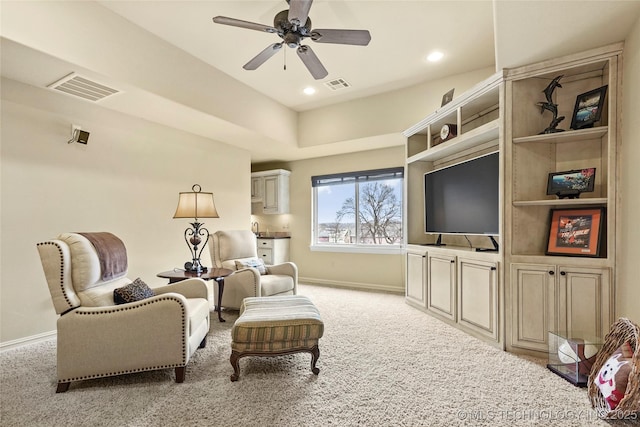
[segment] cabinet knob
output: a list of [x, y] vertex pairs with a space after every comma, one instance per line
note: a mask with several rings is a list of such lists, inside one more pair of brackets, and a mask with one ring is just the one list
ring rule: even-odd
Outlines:
[[565, 271], [561, 271], [560, 273], [563, 277], [564, 275], [565, 277], [566, 273]]
[[492, 271], [496, 271], [497, 270], [495, 266], [491, 266], [493, 267], [490, 267], [491, 272]]
[[455, 260], [452, 260], [449, 262], [454, 263], [455, 263]]
[[550, 270], [549, 272], [548, 270], [548, 274], [553, 276], [555, 273], [553, 270]]

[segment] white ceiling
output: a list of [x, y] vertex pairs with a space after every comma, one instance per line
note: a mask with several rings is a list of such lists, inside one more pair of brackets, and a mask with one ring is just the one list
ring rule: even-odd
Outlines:
[[[191, 55], [215, 72], [221, 72], [295, 112], [300, 112], [488, 67], [504, 68], [517, 66], [622, 41], [637, 21], [640, 13], [640, 1], [512, 1], [508, 0], [444, 1], [417, 0], [411, 1], [315, 0], [309, 15], [315, 28], [366, 29], [371, 32], [372, 42], [366, 47], [308, 42], [329, 72], [327, 77], [319, 81], [313, 79], [292, 49], [284, 48], [255, 71], [244, 71], [242, 66], [268, 45], [281, 40], [276, 35], [212, 23], [212, 17], [219, 15], [270, 25], [276, 13], [289, 7], [284, 0], [236, 1], [164, 1], [99, 1], [106, 22], [114, 21], [109, 13], [113, 12], [153, 35]], [[63, 42], [45, 49], [35, 41], [49, 17], [30, 13], [22, 15], [32, 24], [17, 26], [12, 2], [4, 0], [0, 3], [2, 22], [2, 75], [38, 87], [45, 86], [71, 70], [99, 76], [126, 90], [126, 97], [103, 106], [167, 124], [211, 138], [238, 145], [252, 151], [252, 161], [287, 160], [316, 156], [319, 150], [303, 150], [289, 144], [271, 144], [267, 150], [263, 141], [256, 141], [255, 132], [236, 122], [229, 126], [228, 119], [209, 112], [186, 99], [168, 100], [155, 92], [151, 104], [149, 92], [140, 80], [125, 78], [126, 62], [118, 66], [77, 52], [77, 40], [68, 47]], [[60, 29], [73, 37], [84, 37], [89, 44], [92, 37], [109, 37], [101, 33], [92, 34], [91, 21]], [[323, 83], [337, 78], [344, 78], [352, 87], [332, 92]], [[321, 147], [323, 156], [351, 150], [334, 143]], [[446, 55], [441, 62], [435, 64], [426, 62], [425, 56], [436, 48]], [[302, 89], [312, 85], [318, 90], [314, 96], [303, 95]], [[127, 33], [127, 29], [120, 25], [112, 29], [114, 37]], [[69, 0], [69, 7], [80, 8], [84, 6]], [[26, 2], [35, 11], [39, 2]], [[133, 99], [142, 92], [147, 96]]]
[[[315, 52], [329, 72], [327, 77], [319, 81], [314, 80], [295, 53], [295, 49], [283, 49], [255, 71], [245, 71], [242, 66], [270, 44], [282, 41], [277, 35], [212, 23], [212, 17], [220, 15], [273, 26], [273, 18], [279, 11], [289, 9], [285, 0], [263, 1], [101, 1], [103, 5], [163, 39], [199, 58], [236, 79], [298, 111], [355, 98], [450, 75], [494, 65], [493, 4], [489, 1], [342, 1], [314, 0], [309, 14], [313, 28], [363, 29], [370, 30], [372, 40], [367, 47], [315, 43], [309, 39], [305, 41]], [[326, 87], [322, 83], [338, 78], [346, 80], [353, 87], [336, 92]], [[447, 53], [438, 65], [427, 63], [426, 55], [436, 49]], [[318, 90], [313, 97], [303, 95], [302, 89], [312, 85]], [[452, 27], [465, 30], [456, 31]]]

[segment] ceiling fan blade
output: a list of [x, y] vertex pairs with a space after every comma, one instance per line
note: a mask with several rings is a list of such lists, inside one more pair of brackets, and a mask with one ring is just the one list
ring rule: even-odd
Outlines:
[[304, 26], [307, 20], [310, 8], [313, 0], [290, 0], [289, 5], [288, 21], [292, 24], [298, 26]]
[[270, 58], [281, 49], [283, 43], [275, 43], [270, 45], [261, 52], [242, 67], [246, 70], [255, 70]]
[[257, 23], [221, 16], [217, 16], [213, 18], [213, 22], [215, 23], [232, 26], [249, 29], [270, 33], [276, 33], [277, 31], [274, 27]]
[[359, 45], [364, 46], [368, 45], [371, 39], [371, 36], [368, 30], [329, 29], [314, 29], [311, 33], [311, 39], [319, 43], [347, 44], [348, 45]]
[[297, 48], [297, 53], [309, 71], [316, 80], [321, 79], [327, 76], [328, 72], [313, 51], [309, 46], [301, 46]]

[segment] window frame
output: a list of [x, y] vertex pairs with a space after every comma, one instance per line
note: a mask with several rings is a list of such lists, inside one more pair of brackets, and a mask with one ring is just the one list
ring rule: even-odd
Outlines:
[[[310, 250], [320, 252], [364, 253], [369, 254], [403, 254], [405, 231], [404, 199], [405, 195], [405, 167], [395, 167], [321, 175], [311, 177], [312, 205], [311, 243]], [[355, 185], [354, 202], [356, 206], [356, 211], [359, 212], [360, 194], [359, 184], [368, 182], [385, 181], [391, 179], [401, 179], [400, 204], [401, 208], [400, 217], [402, 232], [402, 237], [398, 243], [390, 244], [366, 244], [356, 242], [351, 244], [317, 243], [318, 229], [318, 187], [331, 185], [335, 183], [352, 181]], [[358, 215], [355, 217], [356, 236], [359, 236], [360, 228], [360, 220]], [[330, 180], [335, 182], [325, 182]]]

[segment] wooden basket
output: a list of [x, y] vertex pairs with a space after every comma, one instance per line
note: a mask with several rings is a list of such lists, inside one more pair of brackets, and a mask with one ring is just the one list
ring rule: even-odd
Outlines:
[[[628, 319], [620, 317], [612, 326], [609, 332], [605, 337], [603, 345], [592, 368], [588, 381], [588, 392], [591, 403], [600, 418], [609, 419], [620, 419], [636, 417], [640, 414], [640, 347], [639, 342], [640, 328]], [[624, 398], [620, 402], [614, 410], [610, 410], [595, 381], [601, 368], [618, 348], [628, 340], [633, 350], [632, 365]]]

